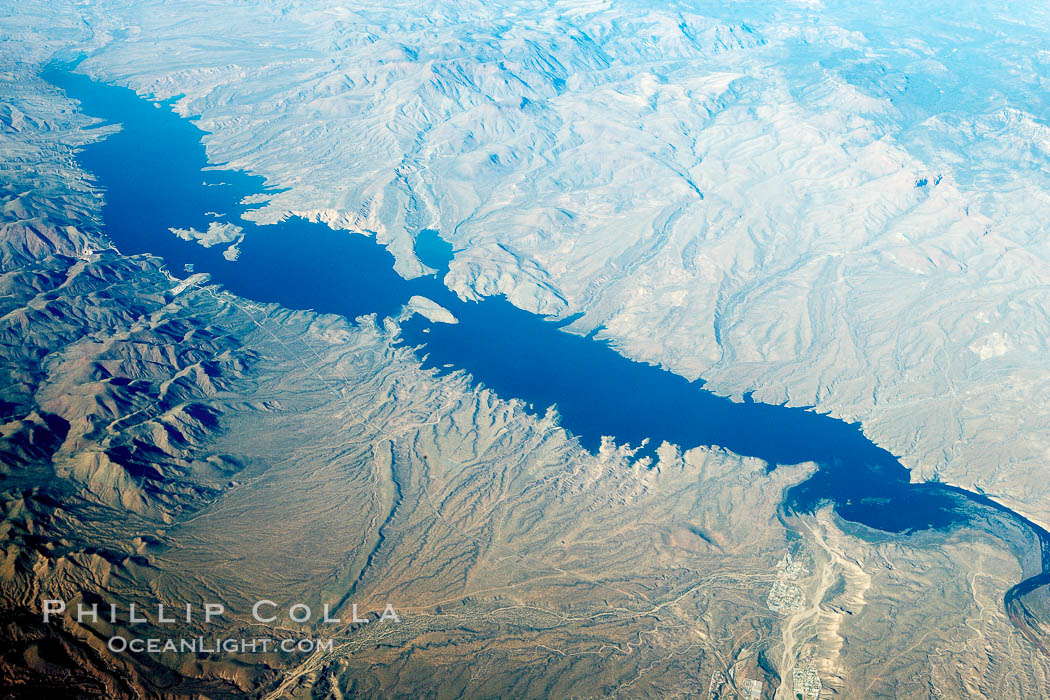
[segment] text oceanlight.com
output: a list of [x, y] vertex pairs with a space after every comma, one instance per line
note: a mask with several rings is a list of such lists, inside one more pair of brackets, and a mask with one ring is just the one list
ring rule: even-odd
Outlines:
[[233, 638], [215, 639], [201, 637], [193, 638], [166, 639], [152, 638], [128, 638], [118, 635], [107, 640], [107, 648], [114, 653], [122, 653], [126, 651], [141, 653], [234, 653], [240, 654], [282, 652], [291, 653], [295, 652], [306, 653], [317, 651], [333, 651], [333, 639], [279, 639], [265, 638], [237, 639]]

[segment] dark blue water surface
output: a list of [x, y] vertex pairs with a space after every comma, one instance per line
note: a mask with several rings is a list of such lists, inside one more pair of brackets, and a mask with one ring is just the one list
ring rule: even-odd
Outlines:
[[[352, 319], [364, 314], [395, 315], [411, 295], [424, 295], [447, 307], [460, 321], [454, 325], [431, 323], [417, 315], [403, 324], [402, 337], [430, 367], [462, 369], [500, 395], [525, 400], [537, 414], [556, 404], [563, 426], [593, 452], [604, 434], [636, 446], [649, 438], [648, 453], [663, 440], [688, 448], [707, 444], [768, 461], [771, 467], [814, 460], [820, 467], [814, 476], [785, 494], [786, 511], [809, 511], [822, 502], [832, 502], [842, 518], [893, 533], [952, 526], [965, 521], [975, 505], [994, 506], [984, 497], [936, 484], [910, 484], [908, 472], [893, 455], [866, 439], [858, 426], [807, 410], [752, 402], [735, 402], [706, 391], [702, 385], [656, 367], [628, 360], [603, 342], [566, 332], [560, 323], [518, 309], [502, 298], [490, 298], [478, 303], [461, 301], [440, 282], [453, 251], [433, 230], [421, 233], [416, 254], [440, 274], [406, 281], [393, 271], [393, 257], [372, 239], [292, 217], [276, 225], [256, 226], [239, 218], [251, 206], [240, 203], [244, 197], [266, 191], [263, 179], [235, 170], [210, 169], [196, 124], [173, 113], [168, 104], [147, 102], [128, 89], [102, 84], [54, 65], [44, 76], [79, 101], [84, 112], [123, 127], [119, 133], [83, 148], [79, 160], [107, 191], [103, 214], [106, 234], [124, 254], [148, 253], [162, 256], [173, 270], [206, 272], [236, 295], [293, 308], [340, 314]], [[222, 244], [209, 249], [175, 237], [169, 227], [206, 229], [216, 216], [246, 229], [238, 261], [225, 260]], [[1024, 520], [1043, 539], [1048, 534]]]

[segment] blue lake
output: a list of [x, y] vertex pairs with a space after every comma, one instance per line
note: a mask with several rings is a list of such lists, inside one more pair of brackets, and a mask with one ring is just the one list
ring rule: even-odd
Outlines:
[[[777, 465], [813, 461], [820, 465], [816, 474], [784, 495], [786, 511], [808, 511], [828, 501], [844, 519], [889, 532], [950, 528], [971, 518], [975, 507], [1003, 509], [982, 496], [937, 484], [910, 484], [908, 472], [893, 455], [869, 441], [857, 426], [808, 410], [747, 401], [734, 402], [660, 368], [627, 359], [601, 341], [569, 333], [557, 322], [518, 309], [501, 297], [463, 303], [440, 282], [441, 274], [406, 281], [393, 271], [393, 257], [372, 239], [295, 218], [274, 225], [256, 226], [239, 218], [250, 206], [240, 203], [245, 196], [266, 192], [262, 179], [239, 171], [210, 169], [196, 124], [126, 89], [99, 83], [55, 65], [44, 76], [79, 101], [84, 112], [123, 127], [119, 133], [84, 148], [78, 157], [83, 167], [94, 174], [107, 193], [103, 213], [105, 232], [123, 254], [151, 253], [162, 257], [176, 274], [190, 266], [241, 297], [355, 318], [361, 314], [396, 315], [412, 294], [426, 296], [447, 307], [460, 321], [454, 325], [431, 323], [417, 316], [402, 324], [403, 341], [417, 350], [426, 365], [445, 371], [460, 369], [504, 397], [521, 398], [541, 414], [554, 403], [565, 427], [593, 452], [604, 434], [636, 446], [648, 437], [650, 450], [664, 440], [688, 448], [700, 445], [718, 446]], [[223, 244], [207, 249], [171, 234], [169, 227], [205, 229], [217, 218], [242, 225], [246, 233], [236, 262], [223, 258]], [[434, 231], [422, 233], [416, 251], [427, 265], [443, 271], [453, 251]], [[1050, 535], [1016, 515], [1046, 543]]]

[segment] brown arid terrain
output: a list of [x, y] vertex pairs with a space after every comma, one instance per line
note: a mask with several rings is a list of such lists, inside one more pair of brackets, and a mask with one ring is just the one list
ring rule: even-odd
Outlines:
[[[763, 683], [759, 697], [771, 697], [782, 680], [797, 690], [812, 671], [825, 692], [848, 696], [1032, 696], [1045, 686], [1048, 666], [1012, 628], [1002, 609], [1002, 591], [1022, 577], [1020, 561], [998, 540], [976, 531], [902, 537], [851, 531], [828, 511], [783, 519], [778, 512], [783, 489], [807, 473], [805, 465], [767, 472], [763, 463], [712, 450], [664, 451], [656, 468], [642, 468], [611, 444], [597, 456], [586, 453], [549, 417], [539, 420], [458, 376], [438, 378], [420, 370], [412, 353], [390, 346], [396, 328], [252, 304], [208, 286], [185, 285], [164, 274], [156, 261], [106, 252], [86, 260], [52, 254], [4, 274], [5, 377], [11, 412], [23, 415], [4, 424], [4, 676], [9, 690], [48, 686], [95, 696], [319, 697], [344, 696], [599, 697], [740, 696], [745, 679]], [[335, 640], [332, 649], [312, 654], [219, 655], [205, 659], [108, 653], [104, 641], [113, 636], [255, 635], [261, 631], [248, 612], [257, 599], [273, 600], [279, 610], [300, 601], [348, 618], [353, 604], [367, 624], [298, 626], [282, 618], [264, 634]], [[115, 625], [40, 622], [42, 599], [152, 607], [221, 600], [229, 611], [219, 628]], [[44, 348], [17, 332], [31, 322]], [[389, 602], [401, 621], [375, 619]]]
[[[718, 449], [661, 446], [656, 464], [639, 463], [630, 447], [607, 442], [593, 455], [560, 426], [555, 410], [541, 417], [455, 373], [438, 376], [398, 342], [398, 318], [345, 318], [248, 301], [150, 256], [125, 256], [110, 246], [98, 215], [105, 194], [75, 162], [77, 145], [106, 136], [37, 73], [63, 43], [107, 41], [74, 22], [45, 24], [26, 10], [22, 30], [9, 18], [0, 59], [0, 487], [4, 552], [0, 561], [0, 694], [4, 697], [164, 698], [536, 697], [900, 698], [1050, 698], [1050, 659], [1012, 624], [1002, 597], [1011, 586], [1040, 570], [1038, 543], [1009, 520], [988, 513], [947, 532], [892, 535], [843, 521], [829, 507], [812, 514], [787, 514], [781, 507], [785, 490], [812, 473], [813, 464], [777, 467]], [[111, 651], [113, 638], [198, 638], [329, 640], [332, 645], [309, 651], [188, 653]], [[77, 604], [122, 610], [117, 622], [74, 619]], [[192, 621], [159, 622], [158, 603], [178, 612], [193, 607]], [[257, 600], [272, 601], [275, 620], [261, 624], [250, 613]], [[44, 600], [65, 600], [67, 611], [44, 622]], [[311, 620], [297, 624], [288, 612], [297, 603], [311, 607]], [[226, 610], [207, 624], [199, 610], [218, 601]], [[148, 617], [140, 624], [127, 619], [131, 603]], [[338, 624], [319, 620], [325, 605]]]

